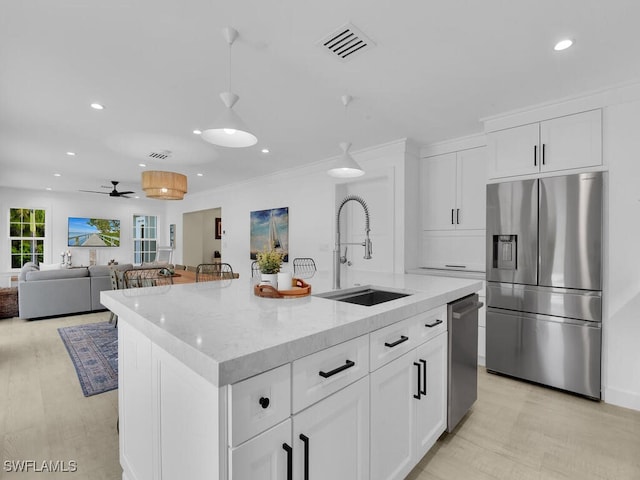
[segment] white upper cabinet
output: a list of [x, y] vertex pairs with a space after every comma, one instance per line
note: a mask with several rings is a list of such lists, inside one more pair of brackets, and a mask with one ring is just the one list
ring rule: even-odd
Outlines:
[[602, 121], [601, 110], [593, 110], [587, 112], [575, 114], [489, 133], [487, 139], [489, 154], [489, 178], [498, 178], [597, 166], [602, 164]]
[[489, 153], [489, 178], [521, 175], [539, 172], [538, 164], [539, 124], [536, 123], [490, 133], [487, 137], [487, 141]]
[[422, 163], [421, 177], [423, 230], [476, 230], [485, 228], [486, 151], [485, 146], [431, 157], [424, 159]]
[[567, 116], [545, 121], [540, 124], [540, 137], [542, 146], [541, 171], [553, 171], [602, 165], [602, 125], [601, 110], [594, 110], [585, 113]]

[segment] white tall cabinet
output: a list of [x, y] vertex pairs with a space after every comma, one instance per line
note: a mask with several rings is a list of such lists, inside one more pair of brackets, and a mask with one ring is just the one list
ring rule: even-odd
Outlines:
[[420, 179], [422, 222], [420, 261], [420, 266], [430, 268], [484, 271], [486, 214], [486, 148], [482, 146], [424, 157], [421, 161]]
[[421, 179], [423, 226], [423, 230], [476, 230], [485, 228], [485, 180], [486, 176], [485, 149], [482, 147], [434, 156], [424, 159], [422, 164]]

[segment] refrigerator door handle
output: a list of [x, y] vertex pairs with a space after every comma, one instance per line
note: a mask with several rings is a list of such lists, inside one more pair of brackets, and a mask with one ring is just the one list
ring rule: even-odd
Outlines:
[[484, 304], [482, 303], [484, 302], [476, 302], [478, 303], [472, 305], [461, 311], [455, 311], [452, 315], [453, 319], [459, 319], [468, 314], [480, 309]]

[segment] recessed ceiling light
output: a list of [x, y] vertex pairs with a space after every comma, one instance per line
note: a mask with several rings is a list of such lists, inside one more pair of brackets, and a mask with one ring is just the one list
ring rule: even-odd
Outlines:
[[66, 155], [70, 156], [74, 156], [77, 154], [74, 152], [69, 151], [65, 153], [67, 154]]
[[134, 196], [135, 199], [139, 199], [141, 197], [138, 196]]
[[572, 46], [574, 42], [570, 39], [564, 39], [560, 41], [554, 46], [554, 51], [561, 51], [566, 49]]
[[92, 103], [91, 106], [94, 109], [99, 110], [103, 110], [104, 108], [104, 106], [98, 103]]
[[45, 190], [50, 191], [53, 189], [50, 187], [46, 187]]
[[197, 173], [198, 178], [199, 177], [202, 177], [204, 175], [201, 173]]
[[53, 176], [57, 177], [61, 177], [62, 175], [59, 173], [54, 173]]
[[202, 134], [202, 131], [197, 129], [192, 131], [194, 132], [193, 133], [197, 135], [198, 135]]
[[148, 166], [144, 163], [140, 163], [139, 166], [141, 167], [145, 167]]
[[270, 152], [271, 151], [267, 148], [264, 148], [260, 151], [265, 154], [266, 154]]

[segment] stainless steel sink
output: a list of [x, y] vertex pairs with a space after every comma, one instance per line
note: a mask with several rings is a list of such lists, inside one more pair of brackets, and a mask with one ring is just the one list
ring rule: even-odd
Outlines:
[[336, 291], [314, 295], [323, 298], [366, 306], [371, 306], [376, 305], [401, 298], [411, 295], [410, 293], [406, 293], [394, 291], [383, 290], [371, 287], [367, 287], [354, 290], [342, 291]]

